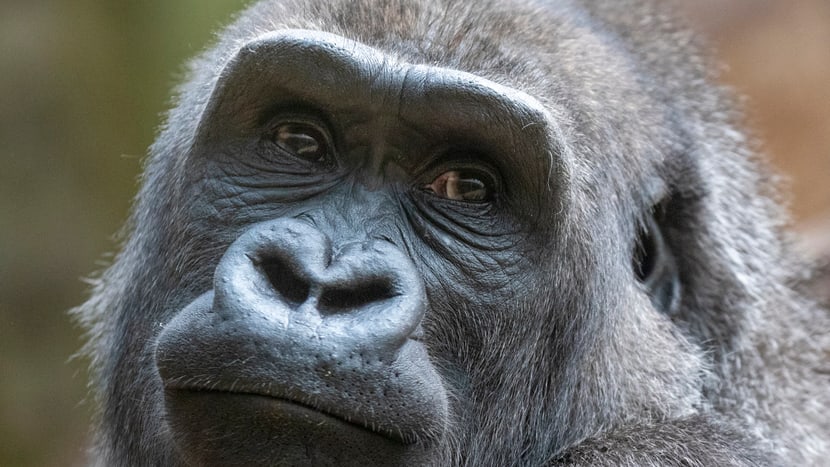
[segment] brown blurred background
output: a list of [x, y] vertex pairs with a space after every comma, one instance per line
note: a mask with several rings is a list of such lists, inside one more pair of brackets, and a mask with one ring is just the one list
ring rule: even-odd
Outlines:
[[[80, 280], [108, 262], [105, 252], [113, 250], [112, 236], [125, 218], [145, 150], [151, 142], [183, 61], [203, 48], [217, 27], [244, 3], [232, 0], [191, 0], [128, 2], [105, 0], [0, 0], [0, 283], [0, 466], [61, 466], [81, 463], [91, 405], [85, 398], [85, 362], [69, 358], [80, 346], [80, 335], [64, 312], [84, 300], [87, 286]], [[748, 121], [777, 166], [789, 176], [795, 227], [806, 233], [809, 249], [830, 251], [830, 2], [824, 0], [698, 0], [681, 2], [695, 25], [711, 42], [724, 63], [723, 80], [747, 96]]]

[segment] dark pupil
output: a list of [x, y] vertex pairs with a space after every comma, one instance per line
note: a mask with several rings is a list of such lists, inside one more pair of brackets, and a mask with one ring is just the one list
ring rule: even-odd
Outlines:
[[324, 160], [327, 154], [327, 150], [324, 140], [318, 130], [306, 124], [292, 123], [286, 123], [278, 127], [275, 138], [275, 142], [285, 150], [297, 156], [312, 162], [318, 162]]

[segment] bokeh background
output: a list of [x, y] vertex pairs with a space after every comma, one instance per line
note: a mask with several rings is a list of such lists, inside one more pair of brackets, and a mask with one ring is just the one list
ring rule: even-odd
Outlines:
[[[85, 396], [86, 361], [69, 358], [80, 348], [80, 334], [64, 312], [84, 300], [88, 286], [81, 280], [105, 265], [114, 246], [113, 235], [126, 217], [142, 159], [169, 102], [169, 93], [181, 73], [183, 61], [204, 48], [215, 30], [246, 2], [239, 0], [148, 0], [141, 2], [97, 0], [0, 0], [0, 466], [62, 466], [83, 464], [91, 405]], [[747, 97], [748, 124], [763, 141], [773, 163], [789, 177], [795, 228], [803, 234], [805, 248], [813, 253], [830, 252], [830, 3], [826, 0], [699, 0], [681, 2], [682, 8], [723, 62], [723, 79]]]

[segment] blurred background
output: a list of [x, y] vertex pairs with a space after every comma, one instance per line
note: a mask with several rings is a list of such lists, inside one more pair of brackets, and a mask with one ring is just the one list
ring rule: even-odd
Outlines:
[[[126, 217], [142, 158], [169, 103], [170, 90], [180, 75], [183, 61], [203, 49], [214, 31], [246, 2], [238, 0], [191, 0], [128, 2], [105, 0], [0, 0], [0, 466], [61, 466], [82, 464], [91, 408], [85, 394], [86, 361], [69, 359], [81, 346], [80, 334], [64, 312], [85, 300], [87, 287], [81, 279], [101, 268], [114, 248], [112, 237]], [[723, 80], [747, 97], [748, 124], [763, 141], [776, 167], [789, 177], [794, 225], [803, 235], [806, 250], [830, 252], [830, 2], [824, 0], [698, 0], [682, 2], [685, 12], [724, 63]]]

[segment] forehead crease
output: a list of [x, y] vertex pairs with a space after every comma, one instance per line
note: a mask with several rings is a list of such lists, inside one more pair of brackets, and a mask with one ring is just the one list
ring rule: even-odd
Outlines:
[[287, 82], [310, 93], [317, 91], [342, 92], [345, 84], [351, 87], [369, 87], [377, 78], [394, 58], [377, 50], [346, 38], [323, 32], [306, 30], [283, 30], [262, 35], [244, 47], [240, 52], [241, 60], [247, 55], [252, 56], [256, 65], [271, 68], [274, 80]]
[[495, 128], [516, 132], [547, 122], [546, 111], [538, 101], [523, 92], [503, 86], [483, 78], [461, 71], [445, 68], [421, 65], [410, 65], [408, 69], [402, 91], [401, 119], [415, 126], [420, 124], [430, 126], [437, 124], [449, 129], [470, 130], [485, 128], [490, 132]]

